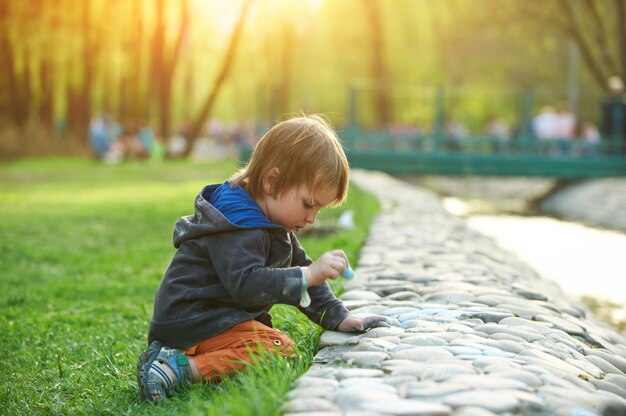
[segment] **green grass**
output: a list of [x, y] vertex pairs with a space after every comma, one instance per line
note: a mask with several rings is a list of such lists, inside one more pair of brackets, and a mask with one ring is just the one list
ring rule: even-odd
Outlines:
[[[105, 166], [88, 160], [52, 158], [18, 161], [0, 166], [0, 351], [0, 414], [105, 414], [276, 415], [294, 379], [307, 369], [315, 350], [320, 330], [293, 307], [277, 306], [272, 310], [275, 326], [288, 333], [301, 349], [297, 360], [273, 359], [248, 368], [236, 378], [217, 385], [195, 385], [181, 395], [158, 406], [138, 401], [135, 374], [136, 357], [145, 346], [154, 293], [174, 251], [171, 243], [173, 226], [178, 217], [191, 213], [195, 196], [204, 184], [224, 181], [238, 166], [233, 160], [200, 164], [170, 161], [156, 165], [139, 163]], [[354, 265], [378, 205], [374, 198], [351, 187], [348, 202], [340, 208], [324, 210], [317, 219], [331, 222], [347, 208], [355, 211], [356, 229], [322, 238], [301, 238], [302, 244], [313, 259], [329, 249], [343, 248]]]

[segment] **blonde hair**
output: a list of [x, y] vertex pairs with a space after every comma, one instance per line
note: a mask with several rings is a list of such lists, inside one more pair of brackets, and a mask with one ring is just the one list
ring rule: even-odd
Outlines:
[[308, 115], [289, 119], [275, 125], [258, 142], [247, 165], [234, 174], [229, 180], [231, 187], [242, 186], [251, 197], [256, 199], [264, 195], [263, 180], [274, 167], [279, 171], [274, 190], [279, 196], [295, 186], [306, 185], [312, 193], [321, 186], [334, 186], [338, 190], [331, 205], [339, 205], [347, 197], [349, 174], [349, 165], [340, 141], [330, 123], [318, 115]]

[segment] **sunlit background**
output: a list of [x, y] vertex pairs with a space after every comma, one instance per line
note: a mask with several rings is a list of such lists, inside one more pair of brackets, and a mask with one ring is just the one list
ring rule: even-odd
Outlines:
[[[0, 343], [0, 414], [141, 414], [278, 415], [297, 378], [306, 371], [317, 350], [319, 329], [295, 309], [282, 304], [272, 310], [273, 322], [299, 345], [302, 358], [268, 366], [250, 366], [248, 375], [216, 385], [204, 382], [157, 408], [137, 400], [135, 363], [146, 345], [155, 292], [173, 255], [172, 228], [179, 217], [192, 213], [195, 195], [208, 183], [222, 183], [238, 169], [257, 139], [275, 122], [300, 113], [324, 113], [336, 128], [351, 166], [407, 175], [402, 179], [440, 194], [443, 205], [473, 228], [463, 232], [456, 221], [445, 226], [464, 240], [438, 241], [442, 233], [428, 232], [415, 242], [433, 254], [461, 243], [468, 253], [476, 231], [489, 237], [562, 288], [576, 306], [588, 305], [600, 319], [626, 335], [626, 284], [623, 259], [626, 252], [626, 151], [624, 89], [608, 88], [608, 80], [626, 80], [626, 0], [0, 0]], [[301, 232], [300, 243], [313, 260], [330, 250], [343, 249], [359, 277], [360, 253], [376, 213], [393, 207], [353, 185], [343, 206], [321, 212], [317, 225]], [[599, 380], [576, 355], [583, 377], [572, 376], [577, 385], [609, 389], [610, 379]], [[502, 399], [522, 412], [537, 405], [531, 390]], [[580, 338], [576, 329], [569, 345], [598, 347], [594, 330]], [[594, 189], [575, 189], [582, 179], [615, 176], [611, 182], [584, 181]], [[484, 254], [481, 242], [475, 255], [498, 262], [497, 252]], [[550, 294], [564, 319], [572, 312]], [[545, 213], [538, 200], [558, 195]], [[459, 277], [434, 267], [442, 279]], [[340, 278], [332, 284], [337, 293], [345, 281]], [[538, 215], [559, 216], [567, 221], [555, 221]], [[452, 268], [463, 265], [454, 255]], [[538, 340], [542, 352], [550, 346]], [[429, 206], [419, 213], [430, 217]]]
[[[473, 131], [481, 130], [487, 119], [496, 115], [514, 124], [519, 117], [522, 92], [532, 88], [536, 107], [568, 101], [581, 120], [598, 120], [598, 104], [609, 76], [626, 72], [620, 50], [624, 49], [623, 14], [616, 12], [617, 2], [600, 1], [448, 0], [163, 0], [1, 0], [0, 9], [1, 76], [0, 81], [0, 150], [5, 155], [51, 151], [59, 152], [84, 151], [86, 125], [102, 111], [121, 121], [148, 121], [159, 137], [167, 138], [188, 122], [195, 134], [201, 134], [206, 121], [213, 118], [226, 122], [270, 122], [301, 111], [325, 112], [338, 126], [346, 122], [350, 87], [357, 91], [360, 122], [366, 125], [404, 123], [419, 126], [429, 125], [433, 116], [433, 87], [442, 86], [448, 93], [448, 108]], [[64, 134], [63, 139], [43, 140], [41, 130]], [[27, 132], [18, 135], [13, 128], [26, 126]]]

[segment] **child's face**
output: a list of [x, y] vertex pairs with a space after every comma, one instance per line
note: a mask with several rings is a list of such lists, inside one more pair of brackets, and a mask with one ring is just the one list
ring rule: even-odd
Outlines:
[[335, 198], [337, 194], [337, 189], [333, 186], [323, 186], [313, 191], [309, 190], [306, 185], [301, 185], [296, 187], [292, 187], [280, 196], [270, 195], [265, 195], [261, 205], [271, 221], [282, 226], [286, 231], [297, 231], [309, 224], [313, 224], [320, 209], [325, 207], [331, 203]]

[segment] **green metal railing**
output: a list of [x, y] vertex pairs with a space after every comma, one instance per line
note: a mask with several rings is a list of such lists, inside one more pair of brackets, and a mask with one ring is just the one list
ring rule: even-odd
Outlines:
[[621, 129], [624, 115], [622, 109], [616, 106], [612, 115], [614, 127], [612, 137], [603, 137], [595, 144], [569, 139], [558, 139], [542, 140], [532, 136], [531, 125], [533, 97], [531, 90], [522, 95], [521, 120], [517, 134], [507, 140], [483, 135], [457, 138], [445, 134], [443, 125], [444, 115], [444, 89], [439, 87], [434, 95], [435, 112], [431, 132], [427, 134], [400, 135], [384, 130], [372, 130], [359, 127], [357, 109], [357, 90], [353, 88], [349, 94], [349, 108], [348, 125], [338, 131], [346, 147], [346, 153], [352, 167], [381, 170], [392, 173], [426, 173], [456, 175], [497, 175], [542, 176], [572, 178], [581, 177], [626, 176], [626, 153]]
[[[521, 96], [519, 132], [508, 139], [501, 139], [484, 135], [473, 135], [459, 139], [446, 135], [444, 129], [444, 88], [438, 88], [428, 96], [432, 98], [434, 110], [431, 132], [408, 135], [396, 134], [388, 130], [367, 129], [359, 126], [357, 106], [357, 90], [353, 87], [349, 92], [347, 126], [337, 129], [352, 167], [385, 171], [391, 173], [423, 173], [453, 175], [543, 176], [547, 177], [580, 178], [626, 176], [626, 146], [622, 138], [623, 112], [618, 108], [614, 108], [612, 116], [613, 134], [609, 137], [601, 137], [598, 143], [592, 144], [578, 140], [564, 139], [542, 140], [532, 136], [531, 122], [534, 103], [532, 91], [525, 91]], [[247, 161], [253, 149], [244, 149], [241, 155], [242, 161]]]

